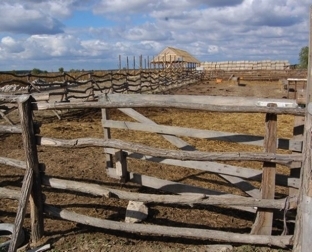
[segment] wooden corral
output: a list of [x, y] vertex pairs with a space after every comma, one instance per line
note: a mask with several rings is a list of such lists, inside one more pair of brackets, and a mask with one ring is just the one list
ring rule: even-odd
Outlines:
[[[0, 188], [0, 197], [19, 199], [19, 205], [10, 250], [15, 251], [24, 216], [28, 197], [31, 201], [32, 240], [37, 241], [44, 235], [43, 212], [51, 216], [107, 229], [171, 236], [201, 238], [234, 243], [261, 244], [282, 247], [292, 246], [293, 234], [272, 235], [272, 213], [283, 209], [287, 222], [286, 212], [297, 207], [297, 195], [276, 199], [274, 184], [299, 189], [300, 182], [299, 178], [288, 177], [275, 171], [275, 164], [290, 167], [293, 162], [302, 162], [301, 140], [278, 139], [276, 133], [276, 124], [278, 115], [287, 114], [298, 116], [304, 115], [304, 110], [298, 106], [294, 100], [236, 97], [152, 95], [134, 94], [107, 94], [99, 97], [98, 101], [83, 102], [79, 101], [49, 103], [47, 97], [38, 95], [33, 97], [29, 95], [15, 96], [0, 96], [1, 102], [18, 104], [21, 126], [0, 126], [0, 133], [21, 133], [23, 137], [26, 161], [11, 159], [0, 157], [1, 164], [26, 169], [21, 194], [6, 188]], [[255, 213], [256, 220], [252, 229], [252, 234], [244, 234], [212, 230], [208, 228], [183, 228], [142, 224], [130, 224], [90, 217], [41, 202], [41, 185], [72, 191], [88, 193], [94, 195], [158, 204], [195, 205], [214, 205], [233, 208]], [[76, 148], [97, 147], [105, 149], [108, 174], [125, 183], [132, 182], [159, 190], [168, 194], [143, 194], [109, 188], [93, 184], [89, 184], [45, 176], [38, 159], [36, 146], [47, 146], [63, 148]], [[263, 124], [266, 129], [264, 136], [245, 135], [228, 132], [221, 132], [160, 125], [134, 110], [134, 108], [151, 107], [185, 109], [232, 113], [263, 113], [267, 115]], [[102, 123], [104, 138], [57, 139], [41, 135], [38, 124], [33, 122], [32, 111], [71, 109], [84, 109], [102, 109]], [[190, 168], [217, 174], [244, 192], [249, 197], [227, 194], [207, 188], [197, 187], [132, 172], [132, 167], [128, 164], [128, 159], [146, 160]], [[219, 140], [264, 147], [265, 152], [211, 152], [199, 151], [180, 137], [190, 137]], [[139, 143], [128, 142], [121, 139], [110, 139], [110, 128], [158, 133], [175, 146], [178, 150], [156, 148]], [[223, 161], [263, 161], [263, 171], [223, 164]], [[122, 112], [131, 117], [132, 121], [118, 121], [110, 119], [108, 108], [117, 108]], [[276, 149], [294, 150], [298, 153], [288, 154], [277, 154]], [[261, 190], [253, 185], [252, 181], [261, 182], [261, 187], [268, 190]]]

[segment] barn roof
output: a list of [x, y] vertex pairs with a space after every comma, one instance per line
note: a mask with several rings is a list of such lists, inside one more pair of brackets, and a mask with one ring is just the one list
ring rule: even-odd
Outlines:
[[189, 53], [187, 51], [171, 47], [167, 47], [156, 56], [154, 58], [152, 62], [152, 63], [163, 62], [172, 62], [179, 61], [191, 63], [200, 63], [200, 61], [198, 60]]

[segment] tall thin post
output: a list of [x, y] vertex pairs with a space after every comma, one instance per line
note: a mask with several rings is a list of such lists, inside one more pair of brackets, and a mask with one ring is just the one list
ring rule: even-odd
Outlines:
[[[111, 135], [110, 128], [105, 127], [105, 121], [108, 120], [109, 120], [109, 114], [108, 109], [103, 109], [101, 110], [102, 114], [102, 123], [104, 134], [104, 139], [106, 140], [111, 138]], [[108, 173], [108, 169], [113, 167], [113, 155], [108, 153], [106, 150], [106, 148], [104, 148], [105, 157], [106, 165], [106, 169]]]
[[35, 136], [34, 129], [34, 125], [32, 117], [31, 104], [31, 95], [23, 95], [18, 99], [18, 104], [21, 128], [22, 128], [22, 136], [26, 159], [26, 170], [17, 212], [12, 238], [9, 249], [10, 252], [15, 252], [17, 248], [16, 249], [19, 234], [22, 227], [26, 211], [26, 206], [29, 197], [30, 204], [31, 226], [31, 239], [34, 243], [38, 242], [40, 238], [42, 238], [44, 229], [43, 220], [43, 203], [41, 185], [41, 181]]
[[[261, 189], [262, 199], [274, 199], [275, 193], [275, 185], [276, 163], [264, 162], [263, 167]], [[256, 219], [250, 234], [267, 235], [271, 235], [272, 230], [273, 218], [273, 211], [265, 209], [259, 209], [257, 212]], [[277, 145], [277, 115], [268, 113], [266, 116], [266, 124], [265, 147], [265, 151], [269, 153], [276, 153]]]
[[127, 60], [126, 64], [128, 64], [126, 66], [128, 72], [129, 69], [129, 59], [127, 55]]
[[141, 71], [142, 69], [143, 62], [142, 64], [143, 61], [142, 60], [142, 55], [140, 55], [139, 58], [139, 67]]
[[310, 251], [312, 247], [312, 241], [311, 237], [312, 231], [312, 176], [311, 148], [312, 140], [311, 142], [312, 120], [312, 68], [312, 7], [310, 7], [310, 25], [309, 48], [309, 60], [308, 67], [307, 90], [307, 99], [308, 108], [305, 114], [304, 140], [303, 145], [303, 161], [300, 175], [301, 183], [299, 190], [298, 204], [295, 228], [294, 241], [293, 251], [297, 252], [306, 251]]

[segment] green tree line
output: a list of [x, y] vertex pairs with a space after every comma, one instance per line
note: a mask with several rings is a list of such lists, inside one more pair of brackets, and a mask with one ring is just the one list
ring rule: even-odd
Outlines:
[[299, 55], [299, 67], [305, 69], [303, 68], [308, 68], [309, 51], [309, 47], [307, 46], [303, 47], [302, 47], [300, 52]]

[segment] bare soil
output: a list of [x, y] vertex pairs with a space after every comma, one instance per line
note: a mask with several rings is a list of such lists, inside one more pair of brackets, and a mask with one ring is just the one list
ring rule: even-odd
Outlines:
[[[166, 237], [132, 233], [126, 233], [95, 228], [45, 216], [45, 236], [39, 244], [51, 244], [53, 251], [208, 251], [209, 245], [217, 244], [217, 241]], [[132, 184], [122, 184], [106, 175], [105, 170], [105, 156], [101, 148], [90, 148], [74, 149], [38, 147], [39, 161], [46, 164], [46, 174], [55, 177], [98, 184], [130, 191], [159, 193], [157, 191]], [[147, 224], [168, 225], [179, 227], [205, 228], [242, 233], [249, 233], [255, 216], [248, 212], [216, 207], [149, 205], [149, 217], [143, 222]], [[170, 125], [246, 133], [259, 135], [264, 133], [264, 115], [233, 115], [192, 111], [182, 111], [171, 109], [139, 109], [141, 113], [158, 123]], [[58, 120], [50, 110], [44, 114], [35, 112], [35, 119], [43, 122], [41, 129], [41, 134], [48, 137], [69, 139], [81, 137], [103, 137], [100, 111], [85, 110], [72, 112], [62, 111], [62, 120]], [[128, 201], [97, 197], [44, 187], [43, 189], [47, 204], [53, 205], [82, 214], [123, 222]], [[231, 186], [217, 175], [195, 170], [144, 161], [129, 160], [129, 170], [166, 179], [230, 193], [241, 195], [246, 194]], [[237, 96], [248, 96], [274, 98], [286, 98], [286, 92], [278, 82], [244, 82], [239, 85], [227, 82], [217, 84], [213, 82], [203, 82], [169, 91], [175, 94]], [[164, 148], [173, 148], [170, 144], [165, 142], [159, 135], [119, 130], [112, 130], [112, 137], [128, 141], [138, 142]], [[0, 156], [24, 160], [24, 153], [21, 135], [1, 135]], [[23, 171], [0, 164], [0, 186], [17, 189], [21, 186], [23, 178]], [[240, 147], [234, 144], [198, 139], [183, 138], [199, 149], [210, 151], [225, 151], [246, 148], [250, 151], [253, 147]], [[17, 201], [1, 199], [0, 204], [0, 222], [13, 223], [17, 207]], [[293, 118], [289, 116], [280, 116], [280, 137], [292, 137]], [[235, 251], [282, 251], [267, 247], [243, 246], [234, 243]], [[273, 234], [281, 234], [283, 227], [280, 214], [276, 213]], [[130, 120], [118, 110], [111, 110], [110, 114], [113, 119], [124, 120]], [[261, 169], [261, 163], [237, 162], [231, 164]], [[29, 215], [27, 212], [24, 227], [28, 239], [30, 230]], [[286, 196], [287, 188], [277, 188], [278, 196]], [[279, 172], [287, 174], [288, 170], [283, 167], [278, 167]]]

